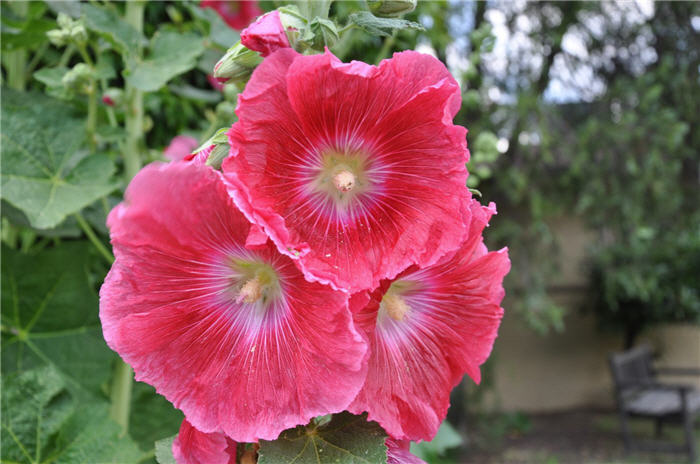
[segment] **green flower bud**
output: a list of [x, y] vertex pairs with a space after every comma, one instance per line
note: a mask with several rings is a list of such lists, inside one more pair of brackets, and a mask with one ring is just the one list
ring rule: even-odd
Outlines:
[[370, 10], [374, 15], [382, 17], [398, 17], [414, 10], [417, 4], [417, 0], [367, 0], [367, 4]]
[[113, 106], [120, 107], [124, 102], [124, 93], [122, 89], [118, 88], [107, 88], [103, 94], [102, 99], [103, 103], [109, 106]]
[[58, 47], [62, 47], [66, 45], [70, 37], [69, 33], [62, 29], [56, 29], [47, 31], [46, 35], [49, 41], [54, 45]]
[[229, 155], [230, 149], [228, 143], [223, 143], [221, 144], [217, 144], [210, 154], [206, 161], [206, 165], [210, 166], [217, 170], [221, 168], [221, 165], [224, 159]]
[[242, 45], [240, 41], [231, 47], [215, 66], [213, 76], [216, 78], [226, 78], [236, 83], [246, 83], [256, 66], [262, 62], [262, 58], [258, 53], [251, 50]]
[[71, 40], [75, 42], [78, 45], [83, 45], [87, 42], [88, 38], [88, 34], [86, 29], [84, 25], [80, 23], [76, 23], [70, 30], [70, 36]]
[[334, 22], [330, 20], [317, 17], [310, 22], [310, 29], [314, 36], [313, 41], [313, 47], [320, 50], [325, 46], [331, 47], [336, 43], [339, 38], [337, 28]]
[[82, 93], [88, 93], [90, 90], [89, 85], [93, 75], [93, 70], [86, 63], [78, 63], [62, 77], [62, 84], [66, 89], [75, 90]]
[[74, 21], [66, 14], [62, 12], [59, 12], [57, 18], [57, 23], [61, 29], [66, 29], [66, 30], [70, 29], [73, 25]]
[[240, 91], [239, 87], [234, 83], [225, 83], [223, 90], [223, 94], [226, 101], [229, 101], [234, 103], [237, 102], [237, 98]]
[[226, 101], [221, 101], [216, 107], [216, 114], [218, 118], [227, 120], [233, 117], [235, 113], [235, 105], [230, 102]]

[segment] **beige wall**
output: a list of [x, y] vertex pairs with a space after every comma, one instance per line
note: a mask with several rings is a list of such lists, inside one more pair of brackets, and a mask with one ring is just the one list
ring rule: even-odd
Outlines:
[[[503, 302], [506, 312], [494, 350], [493, 370], [494, 390], [486, 399], [491, 406], [507, 411], [551, 411], [583, 407], [613, 407], [612, 385], [607, 360], [608, 353], [622, 348], [622, 337], [609, 334], [603, 334], [595, 328], [593, 317], [581, 315], [578, 310], [582, 299], [586, 298], [585, 279], [582, 264], [585, 246], [591, 237], [584, 232], [579, 220], [562, 218], [552, 223], [560, 243], [561, 270], [552, 285], [560, 290], [551, 294], [555, 301], [568, 309], [564, 332], [540, 336], [527, 327], [521, 318], [509, 312], [509, 297]], [[642, 337], [651, 343], [660, 353], [659, 365], [683, 366], [700, 368], [700, 326], [670, 326], [654, 329]], [[665, 380], [689, 382], [693, 379], [670, 378]], [[696, 378], [696, 384], [700, 389], [700, 378]]]

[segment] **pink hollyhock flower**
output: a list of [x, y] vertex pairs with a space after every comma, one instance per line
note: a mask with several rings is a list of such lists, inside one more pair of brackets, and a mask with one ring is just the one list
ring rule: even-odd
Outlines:
[[279, 11], [275, 10], [265, 14], [241, 32], [241, 43], [247, 48], [261, 53], [264, 58], [278, 49], [291, 47], [290, 43], [280, 17]]
[[175, 459], [178, 464], [236, 464], [236, 449], [237, 443], [220, 433], [205, 433], [198, 430], [194, 427], [185, 419], [184, 419], [177, 437], [173, 442], [172, 447], [172, 452]]
[[100, 316], [106, 342], [135, 370], [136, 379], [148, 383], [185, 413], [189, 422], [203, 432], [221, 432], [237, 442], [275, 439], [281, 431], [310, 421], [313, 417], [344, 410], [357, 393], [366, 375], [366, 343], [354, 327], [345, 294], [306, 280], [290, 258], [280, 254], [273, 244], [237, 210], [226, 190], [220, 172], [196, 163], [155, 163], [143, 169], [130, 183], [123, 202], [110, 213], [108, 221], [116, 259], [100, 292]]
[[220, 0], [201, 0], [199, 4], [202, 8], [213, 8], [231, 28], [238, 30], [245, 28], [252, 20], [263, 13], [258, 5], [257, 1], [239, 0], [232, 0], [228, 1]]
[[387, 464], [427, 464], [423, 460], [410, 453], [410, 440], [396, 440], [392, 438], [387, 438], [386, 442], [387, 450]]
[[172, 139], [169, 145], [164, 149], [164, 156], [172, 161], [179, 161], [190, 155], [193, 150], [197, 148], [199, 142], [195, 138], [183, 135], [178, 135]]
[[506, 248], [496, 252], [487, 252], [481, 234], [491, 215], [495, 213], [495, 204], [483, 208], [475, 199], [470, 202], [472, 218], [467, 239], [458, 250], [445, 256], [436, 264], [421, 269], [415, 266], [405, 271], [392, 281], [385, 280], [375, 292], [354, 295], [351, 301], [357, 324], [366, 333], [370, 347], [369, 368], [365, 385], [347, 410], [355, 414], [368, 411], [368, 419], [378, 422], [393, 438], [415, 440], [432, 440], [447, 412], [450, 392], [466, 372], [476, 383], [480, 381], [479, 366], [489, 357], [503, 313], [500, 304], [504, 295], [502, 281], [510, 266]]
[[437, 59], [411, 51], [396, 54], [376, 67], [359, 62], [344, 64], [331, 54], [303, 56], [290, 49], [281, 49], [266, 58], [253, 74], [239, 100], [237, 111], [239, 118], [230, 131], [231, 156], [222, 164], [235, 202], [251, 221], [263, 227], [282, 253], [292, 256], [309, 279], [331, 284], [335, 288], [353, 292], [377, 287], [381, 279], [392, 278], [411, 265], [428, 266], [462, 243], [469, 220], [467, 178], [466, 128], [451, 124], [461, 102], [459, 86]]

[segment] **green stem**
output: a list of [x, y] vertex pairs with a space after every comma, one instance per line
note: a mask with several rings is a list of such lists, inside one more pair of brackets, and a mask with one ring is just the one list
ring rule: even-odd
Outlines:
[[98, 99], [97, 84], [94, 78], [92, 79], [90, 85], [90, 91], [88, 95], [88, 104], [87, 127], [87, 134], [90, 145], [94, 150], [97, 143], [96, 138], [98, 107]]
[[[125, 88], [125, 94], [127, 101], [127, 105], [125, 113], [125, 125], [127, 137], [124, 147], [124, 173], [127, 183], [133, 178], [141, 167], [141, 156], [140, 151], [143, 139], [143, 122], [144, 116], [143, 93], [139, 90], [126, 83]], [[129, 417], [130, 413], [133, 382], [133, 372], [130, 366], [119, 359], [114, 371], [111, 387], [111, 401], [110, 416], [121, 426], [125, 435], [128, 431]], [[141, 35], [143, 29], [145, 2], [138, 0], [126, 2], [125, 20]], [[140, 43], [138, 49], [133, 51], [137, 59], [141, 56]]]
[[[15, 90], [24, 91], [26, 87], [27, 49], [20, 49], [9, 52], [5, 52], [4, 60], [7, 74], [7, 85]], [[10, 7], [15, 14], [23, 18], [27, 16], [28, 12], [28, 2], [9, 2], [4, 8]]]
[[[125, 90], [127, 105], [125, 115], [125, 123], [127, 135], [124, 152], [125, 177], [128, 182], [134, 177], [141, 167], [141, 154], [140, 152], [143, 139], [144, 116], [143, 99], [143, 92], [126, 83]], [[137, 0], [126, 2], [126, 14], [125, 19], [130, 24], [140, 33], [143, 31], [143, 25], [145, 2]], [[140, 56], [141, 52], [140, 47], [135, 51], [136, 57]]]
[[383, 45], [378, 54], [375, 60], [375, 64], [379, 64], [383, 60], [387, 58], [393, 46], [396, 39], [396, 31], [394, 31], [391, 36], [385, 39]]
[[68, 63], [72, 57], [76, 49], [74, 44], [69, 44], [65, 49], [59, 61], [59, 67], [66, 67]]
[[80, 213], [76, 213], [75, 217], [79, 225], [88, 238], [99, 252], [106, 260], [111, 265], [114, 261], [114, 257], [112, 254], [104, 244], [97, 236], [93, 229]]
[[110, 415], [114, 421], [118, 423], [122, 428], [123, 434], [128, 432], [129, 419], [131, 403], [133, 371], [130, 366], [125, 363], [120, 359], [114, 369], [113, 378], [110, 397], [111, 401]]

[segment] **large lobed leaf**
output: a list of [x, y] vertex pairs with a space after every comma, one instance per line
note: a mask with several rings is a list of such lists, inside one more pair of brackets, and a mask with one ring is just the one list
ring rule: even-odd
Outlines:
[[90, 154], [81, 148], [85, 139], [84, 121], [74, 116], [71, 107], [58, 101], [39, 94], [17, 92], [3, 88], [2, 109], [0, 113], [2, 156], [0, 167], [2, 184], [2, 198], [24, 212], [32, 225], [40, 229], [52, 228], [61, 222], [68, 215], [76, 212], [115, 189], [117, 185], [112, 176], [115, 169], [111, 160], [104, 154]]
[[151, 53], [148, 59], [141, 61], [135, 61], [130, 64], [130, 70], [126, 76], [127, 82], [138, 89], [149, 92], [156, 91], [166, 84], [169, 80], [195, 67], [198, 58], [204, 51], [204, 43], [202, 38], [193, 33], [180, 34], [174, 31], [159, 31], [154, 36], [151, 43]]
[[116, 358], [103, 339], [98, 317], [98, 300], [89, 280], [90, 246], [87, 242], [73, 242], [35, 254], [25, 254], [6, 248], [2, 249], [2, 306], [1, 310], [2, 330], [2, 371], [3, 375], [45, 365], [53, 366], [64, 378], [72, 391], [86, 390], [94, 393], [99, 391], [103, 383], [107, 382], [111, 373], [110, 364]]
[[142, 457], [142, 453], [131, 439], [122, 435], [120, 427], [109, 419], [107, 402], [97, 400], [78, 403], [66, 388], [63, 377], [50, 365], [24, 372], [18, 375], [2, 376], [2, 436], [0, 452], [4, 462], [33, 463], [48, 462], [57, 463], [115, 463], [138, 462]]
[[328, 423], [313, 423], [307, 426], [300, 426], [283, 432], [276, 441], [260, 441], [259, 459], [257, 464], [289, 464], [294, 463], [333, 464], [376, 464], [385, 463], [387, 458], [386, 435], [379, 425], [374, 422], [368, 422], [365, 415], [357, 416], [345, 412], [334, 415]]
[[116, 48], [121, 53], [127, 55], [137, 50], [143, 38], [141, 34], [132, 26], [120, 17], [115, 10], [90, 4], [82, 4], [82, 11], [85, 16], [87, 27], [102, 36]]

